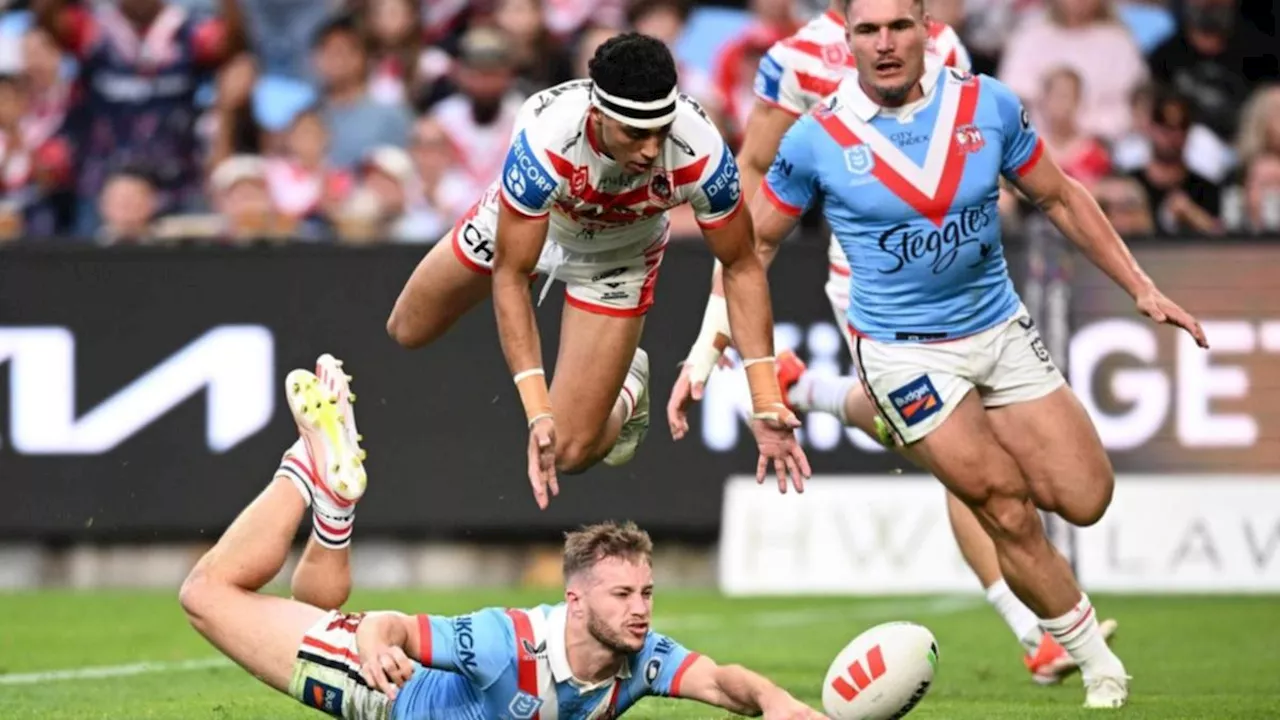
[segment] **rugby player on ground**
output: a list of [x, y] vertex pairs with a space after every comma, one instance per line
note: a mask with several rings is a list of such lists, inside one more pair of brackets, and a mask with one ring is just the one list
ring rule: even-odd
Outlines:
[[[338, 361], [326, 354], [318, 360], [315, 373], [296, 369], [286, 378], [286, 395], [301, 437], [287, 452], [268, 487], [246, 507], [185, 580], [179, 598], [192, 625], [218, 649], [267, 685], [325, 713], [350, 720], [485, 720], [504, 717], [528, 720], [593, 720], [618, 717], [647, 695], [696, 700], [736, 713], [781, 720], [815, 720], [823, 717], [762, 676], [736, 665], [720, 665], [650, 628], [653, 596], [650, 538], [633, 524], [601, 523], [567, 535], [564, 553], [565, 601], [526, 609], [488, 608], [455, 617], [389, 611], [352, 613], [340, 611], [351, 590], [349, 555], [354, 509], [368, 485], [346, 377]], [[257, 592], [282, 569], [298, 526], [309, 507], [314, 531], [291, 579], [292, 599]]]

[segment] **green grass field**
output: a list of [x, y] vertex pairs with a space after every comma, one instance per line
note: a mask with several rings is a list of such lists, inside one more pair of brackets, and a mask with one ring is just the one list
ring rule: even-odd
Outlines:
[[[7, 720], [141, 720], [145, 718], [251, 720], [325, 717], [261, 686], [240, 669], [218, 661], [216, 652], [186, 624], [173, 593], [42, 592], [0, 596], [0, 718]], [[1003, 625], [979, 598], [793, 599], [727, 599], [713, 595], [672, 592], [659, 595], [655, 626], [721, 661], [746, 663], [816, 705], [827, 665], [841, 647], [861, 630], [888, 619], [910, 619], [931, 627], [940, 642], [939, 674], [932, 690], [910, 717], [956, 720], [1097, 717], [1099, 712], [1080, 709], [1083, 693], [1077, 675], [1061, 687], [1034, 687], [1019, 660], [1019, 649]], [[1121, 621], [1116, 644], [1133, 678], [1131, 705], [1120, 713], [1124, 718], [1186, 718], [1191, 719], [1280, 718], [1280, 600], [1274, 597], [1220, 597], [1133, 598], [1097, 596], [1101, 614]], [[527, 605], [555, 599], [552, 595], [521, 592], [480, 591], [452, 593], [360, 593], [348, 607], [456, 613], [487, 605]], [[719, 718], [728, 716], [698, 704], [646, 699], [628, 718]], [[105, 668], [141, 664], [133, 674], [94, 678], [82, 673], [32, 682], [21, 674]]]

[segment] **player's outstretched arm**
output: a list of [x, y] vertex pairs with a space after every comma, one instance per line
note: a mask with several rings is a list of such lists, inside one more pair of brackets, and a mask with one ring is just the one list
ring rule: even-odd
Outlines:
[[697, 700], [742, 715], [755, 717], [762, 716], [767, 720], [812, 720], [826, 717], [797, 700], [784, 690], [762, 676], [739, 665], [720, 665], [702, 655], [684, 673], [679, 690], [679, 697]]
[[1138, 310], [1158, 322], [1171, 324], [1185, 329], [1201, 347], [1207, 348], [1208, 344], [1200, 324], [1194, 317], [1164, 295], [1138, 264], [1093, 197], [1081, 184], [1065, 175], [1054, 161], [1046, 155], [1040, 158], [1025, 173], [1011, 179], [1018, 188], [1039, 207], [1060, 231], [1078, 247], [1099, 268], [1135, 299]]
[[752, 223], [749, 213], [738, 212], [723, 226], [704, 229], [704, 235], [712, 251], [724, 267], [724, 283], [729, 323], [748, 378], [752, 401], [752, 427], [760, 452], [757, 473], [757, 482], [763, 482], [771, 463], [776, 474], [780, 491], [786, 493], [788, 478], [797, 491], [803, 491], [804, 481], [811, 473], [806, 456], [795, 439], [793, 429], [801, 424], [784, 403], [777, 380], [773, 352], [773, 320], [768, 282], [764, 267], [754, 248]]
[[[700, 332], [688, 354], [668, 403], [668, 420], [673, 439], [679, 440], [688, 432], [687, 409], [689, 402], [701, 400], [705, 383], [725, 348], [733, 342], [727, 304], [722, 290], [719, 286], [721, 268], [718, 262], [713, 281], [713, 292], [709, 298]], [[772, 262], [782, 241], [792, 232], [799, 217], [783, 211], [763, 193], [756, 193], [749, 206], [754, 236], [754, 253], [764, 273]], [[742, 347], [737, 347], [744, 357], [750, 357]]]
[[[743, 144], [737, 156], [741, 177], [741, 188], [743, 200], [749, 207], [777, 154], [783, 135], [796, 122], [797, 116], [779, 107], [758, 100], [753, 106], [746, 125]], [[687, 363], [692, 364], [695, 378], [702, 378], [690, 391], [694, 400], [701, 400], [702, 387], [706, 377], [730, 342], [727, 312], [724, 301], [722, 266], [718, 260], [713, 267], [711, 295], [705, 312], [702, 330], [689, 355]], [[761, 258], [767, 272], [776, 248]], [[689, 384], [683, 372], [680, 378]], [[761, 60], [762, 66], [769, 61]]]
[[555, 466], [555, 429], [547, 382], [542, 368], [540, 339], [531, 299], [529, 277], [535, 271], [547, 234], [548, 216], [527, 217], [510, 208], [504, 199], [500, 205], [495, 241], [496, 246], [493, 270], [493, 299], [501, 345], [523, 404], [530, 429], [528, 471], [535, 498], [542, 509], [549, 503], [548, 493], [559, 494]]

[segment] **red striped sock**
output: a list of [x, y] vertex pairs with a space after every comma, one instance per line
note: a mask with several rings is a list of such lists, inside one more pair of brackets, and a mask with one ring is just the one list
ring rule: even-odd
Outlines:
[[1099, 629], [1096, 614], [1087, 596], [1082, 593], [1081, 598], [1071, 610], [1056, 619], [1040, 619], [1041, 627], [1052, 635], [1076, 662], [1086, 680], [1092, 677], [1124, 675], [1123, 664], [1106, 643]]

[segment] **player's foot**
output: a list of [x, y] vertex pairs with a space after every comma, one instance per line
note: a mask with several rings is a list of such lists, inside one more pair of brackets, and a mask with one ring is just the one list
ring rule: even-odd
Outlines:
[[808, 412], [810, 403], [804, 402], [802, 398], [792, 398], [792, 389], [797, 389], [797, 385], [807, 370], [805, 363], [791, 350], [785, 350], [776, 355], [775, 366], [777, 380], [786, 406], [795, 413]]
[[325, 354], [317, 363], [317, 368], [326, 376], [323, 383], [315, 373], [301, 369], [291, 370], [286, 379], [286, 392], [288, 403], [318, 479], [317, 490], [328, 495], [340, 509], [352, 505], [364, 494], [367, 484], [367, 475], [363, 465], [366, 453], [360, 447], [351, 406], [350, 377], [341, 371], [341, 362]]
[[[1043, 634], [1036, 653], [1024, 655], [1023, 661], [1032, 675], [1033, 682], [1042, 685], [1053, 685], [1061, 682], [1079, 669], [1077, 663], [1061, 645], [1047, 631]], [[1106, 619], [1098, 624], [1099, 631], [1105, 641], [1109, 641], [1118, 627], [1118, 622], [1113, 619]]]
[[1103, 676], [1085, 679], [1086, 699], [1083, 707], [1093, 709], [1114, 709], [1123, 707], [1126, 703], [1128, 694], [1127, 684], [1129, 677], [1125, 675]]
[[637, 348], [623, 386], [623, 394], [629, 393], [635, 398], [630, 418], [624, 423], [617, 440], [603, 460], [606, 465], [619, 466], [629, 462], [635, 455], [648, 430], [650, 422], [649, 373], [649, 360], [647, 354], [643, 349]]

